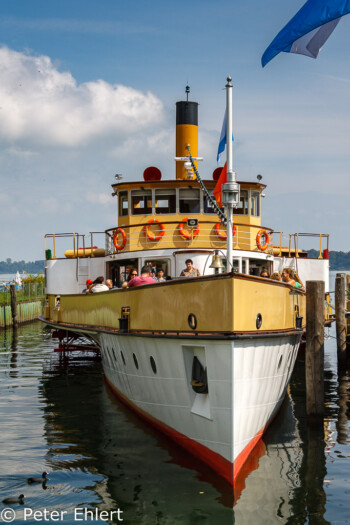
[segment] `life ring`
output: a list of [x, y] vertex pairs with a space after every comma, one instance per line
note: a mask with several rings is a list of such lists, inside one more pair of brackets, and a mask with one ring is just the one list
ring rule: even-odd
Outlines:
[[[144, 230], [149, 240], [154, 241], [158, 241], [163, 237], [165, 232], [165, 228], [164, 224], [160, 224], [160, 233], [157, 235], [151, 231], [149, 229], [149, 225], [145, 225]], [[154, 218], [155, 219], [150, 219], [147, 224], [160, 223], [160, 221]]]
[[188, 219], [187, 217], [184, 221], [179, 224], [179, 232], [181, 236], [187, 240], [195, 238], [199, 234], [200, 228], [199, 224], [198, 224], [196, 229], [195, 230], [192, 234], [187, 233], [186, 234], [184, 230], [185, 222], [186, 224]]
[[[222, 239], [226, 240], [227, 239], [227, 235], [226, 232], [220, 232], [220, 229], [221, 223], [216, 223], [215, 226], [215, 231], [219, 238]], [[233, 236], [235, 235], [236, 231], [236, 227], [237, 226], [233, 225]]]
[[[117, 229], [113, 231], [113, 235], [112, 240], [113, 238], [113, 243], [117, 251], [120, 251], [124, 249], [126, 245], [127, 240], [127, 236], [125, 232], [122, 228], [117, 228]], [[118, 243], [118, 234], [121, 234], [122, 236], [122, 242], [120, 246]]]
[[[260, 229], [256, 237], [256, 244], [258, 249], [262, 251], [264, 251], [267, 249], [269, 242], [269, 236], [268, 232], [264, 229]], [[265, 238], [265, 244], [263, 245], [261, 245], [261, 239], [263, 235]]]

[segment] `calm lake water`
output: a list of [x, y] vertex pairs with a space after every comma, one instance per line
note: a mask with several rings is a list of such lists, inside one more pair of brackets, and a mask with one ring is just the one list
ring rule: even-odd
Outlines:
[[[0, 499], [25, 494], [25, 505], [14, 504], [15, 524], [44, 522], [44, 517], [34, 520], [29, 514], [35, 511], [58, 511], [61, 515], [48, 514], [45, 522], [71, 524], [92, 521], [90, 513], [84, 521], [84, 510], [94, 510], [93, 523], [164, 524], [303, 524], [350, 523], [349, 369], [338, 374], [334, 326], [329, 331], [331, 337], [326, 342], [325, 371], [326, 419], [319, 429], [306, 426], [304, 387], [304, 361], [299, 359], [293, 375], [290, 390], [277, 416], [251, 459], [244, 477], [240, 481], [235, 500], [229, 486], [207, 468], [134, 416], [115, 399], [104, 382], [100, 363], [95, 360], [88, 361], [78, 356], [64, 363], [53, 350], [56, 345], [40, 322], [18, 327], [16, 332], [9, 330], [0, 332]], [[49, 473], [48, 485], [27, 485], [26, 477], [40, 475], [44, 470]], [[1, 513], [7, 506], [0, 504], [0, 523], [8, 516]]]

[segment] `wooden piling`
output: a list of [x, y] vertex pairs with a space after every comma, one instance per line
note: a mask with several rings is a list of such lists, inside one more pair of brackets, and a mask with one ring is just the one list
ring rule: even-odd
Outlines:
[[[347, 274], [346, 277], [346, 309], [345, 307], [346, 312], [350, 312], [350, 274]], [[349, 357], [350, 353], [350, 318], [346, 318], [346, 330], [347, 332], [346, 347], [347, 354]]]
[[346, 294], [345, 292], [347, 284], [346, 279], [346, 273], [336, 273], [335, 288], [335, 304], [336, 326], [337, 347], [338, 363], [344, 363], [346, 360], [346, 327], [345, 308]]
[[306, 339], [305, 362], [306, 386], [306, 411], [308, 416], [322, 417], [324, 413], [324, 306], [325, 288], [324, 281], [306, 281]]
[[17, 306], [16, 289], [16, 285], [14, 284], [10, 284], [11, 307], [12, 321], [13, 326], [17, 326]]

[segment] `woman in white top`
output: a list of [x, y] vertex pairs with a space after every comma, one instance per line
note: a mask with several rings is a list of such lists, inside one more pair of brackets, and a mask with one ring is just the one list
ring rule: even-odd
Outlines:
[[104, 283], [104, 277], [102, 276], [100, 276], [96, 278], [90, 291], [91, 293], [95, 293], [100, 292], [107, 291], [110, 289]]

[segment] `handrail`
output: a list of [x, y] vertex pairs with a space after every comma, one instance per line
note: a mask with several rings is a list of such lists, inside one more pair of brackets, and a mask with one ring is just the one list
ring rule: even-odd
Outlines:
[[[82, 257], [86, 257], [87, 255], [86, 251], [87, 249], [85, 242], [85, 234], [80, 234], [76, 232], [71, 232], [67, 233], [53, 233], [45, 234], [44, 239], [45, 257], [47, 250], [47, 240], [52, 239], [53, 254], [52, 259], [57, 259], [56, 252], [56, 243], [57, 239], [66, 238], [72, 238], [73, 244], [73, 253], [77, 255], [73, 256], [77, 258]], [[105, 236], [105, 231], [101, 231], [97, 232], [90, 232], [91, 242], [91, 253], [87, 256], [94, 257], [94, 250], [93, 248], [94, 244], [93, 235], [100, 234]], [[82, 248], [79, 248], [79, 239], [82, 238]], [[82, 255], [81, 253], [79, 250], [82, 250]]]
[[300, 233], [291, 234], [289, 235], [290, 239], [290, 244], [291, 242], [291, 238], [294, 237], [295, 249], [296, 257], [299, 257], [299, 238], [302, 237], [319, 237], [320, 241], [320, 246], [318, 259], [323, 259], [322, 246], [322, 239], [325, 238], [327, 243], [327, 252], [329, 249], [329, 234], [315, 233], [302, 233], [298, 232]]
[[[57, 240], [65, 237], [73, 239], [73, 258], [90, 257], [96, 257], [93, 248], [96, 235], [104, 235], [104, 240], [102, 247], [99, 241], [99, 246], [104, 248], [106, 254], [120, 253], [124, 248], [124, 253], [147, 249], [158, 249], [163, 247], [192, 248], [200, 248], [209, 247], [213, 249], [223, 248], [227, 240], [217, 233], [214, 228], [218, 221], [214, 220], [199, 221], [200, 231], [198, 235], [190, 234], [188, 239], [183, 237], [178, 230], [179, 220], [164, 221], [157, 223], [152, 223], [153, 232], [157, 232], [157, 227], [164, 226], [176, 226], [171, 228], [164, 228], [162, 238], [156, 242], [145, 235], [145, 226], [151, 226], [148, 221], [136, 224], [119, 226], [127, 232], [127, 244], [117, 250], [112, 240], [112, 234], [118, 227], [117, 225], [104, 231], [90, 232], [90, 250], [86, 245], [85, 234], [73, 233], [50, 233], [45, 235], [45, 253], [47, 246], [47, 241], [52, 238], [53, 246], [53, 259], [57, 259]], [[269, 234], [270, 238], [266, 253], [282, 256], [283, 248], [288, 251], [288, 257], [299, 257], [299, 246], [301, 237], [316, 237], [320, 239], [320, 245], [319, 258], [323, 259], [322, 248], [322, 241], [326, 238], [328, 250], [329, 234], [296, 233], [289, 235], [289, 246], [283, 246], [283, 232], [277, 232], [270, 228], [251, 224], [244, 222], [235, 222], [236, 230], [233, 240], [233, 248], [237, 250], [243, 250], [255, 252], [261, 252], [256, 245], [256, 235], [259, 230], [266, 230]], [[279, 245], [275, 246], [273, 242], [273, 236], [279, 235]], [[292, 249], [292, 240], [293, 236], [295, 240], [295, 249]], [[219, 229], [224, 233], [224, 227]], [[82, 238], [82, 243], [78, 240]]]

